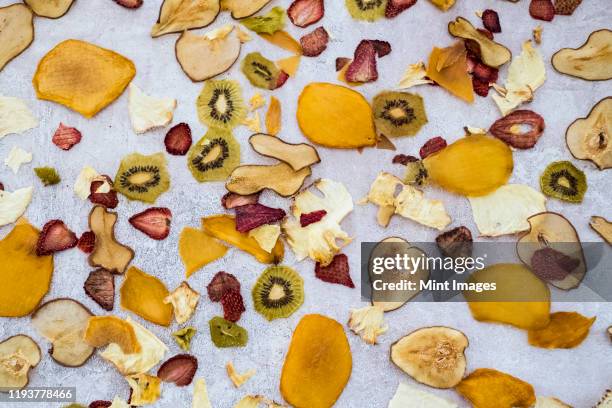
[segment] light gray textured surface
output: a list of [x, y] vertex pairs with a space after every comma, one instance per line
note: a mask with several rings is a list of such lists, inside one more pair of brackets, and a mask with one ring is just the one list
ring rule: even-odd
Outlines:
[[[39, 227], [51, 218], [60, 218], [79, 234], [86, 229], [90, 203], [80, 201], [71, 190], [75, 179], [83, 165], [91, 165], [102, 173], [114, 175], [121, 157], [135, 151], [148, 154], [163, 151], [163, 129], [136, 136], [129, 125], [126, 93], [91, 121], [57, 104], [36, 100], [31, 81], [38, 60], [57, 43], [68, 38], [82, 39], [114, 50], [133, 60], [138, 68], [134, 83], [151, 95], [176, 97], [178, 102], [174, 123], [189, 122], [196, 140], [206, 131], [198, 121], [194, 103], [202, 85], [190, 82], [174, 59], [175, 34], [152, 40], [148, 33], [156, 18], [160, 1], [146, 0], [143, 8], [133, 11], [121, 8], [109, 0], [81, 0], [60, 20], [36, 19], [36, 38], [32, 46], [0, 72], [0, 94], [24, 98], [40, 120], [40, 126], [22, 135], [11, 135], [0, 141], [0, 158], [5, 159], [14, 144], [34, 153], [33, 163], [23, 167], [16, 177], [5, 167], [0, 165], [0, 179], [8, 190], [35, 185], [34, 199], [25, 216]], [[445, 15], [423, 0], [395, 19], [371, 24], [352, 22], [340, 0], [326, 0], [326, 15], [318, 25], [325, 25], [333, 39], [320, 58], [303, 58], [298, 76], [273, 93], [283, 102], [283, 138], [296, 143], [304, 140], [295, 122], [296, 97], [306, 83], [321, 80], [335, 82], [334, 61], [337, 56], [351, 56], [356, 45], [363, 38], [388, 40], [394, 51], [377, 63], [381, 79], [358, 89], [371, 99], [378, 91], [395, 87], [407, 65], [427, 58], [432, 45], [445, 46], [452, 42], [446, 31], [447, 22], [460, 14], [479, 24], [473, 11], [492, 7], [500, 13], [503, 32], [495, 37], [518, 55], [522, 41], [531, 38], [531, 30], [540, 23], [544, 26], [543, 43], [539, 48], [546, 61], [548, 78], [529, 107], [543, 115], [548, 128], [534, 149], [514, 153], [515, 169], [510, 182], [528, 184], [538, 189], [538, 176], [551, 160], [570, 160], [586, 173], [590, 187], [581, 206], [550, 200], [547, 208], [563, 213], [574, 223], [583, 241], [600, 240], [588, 227], [589, 215], [597, 214], [611, 218], [609, 173], [599, 171], [589, 163], [572, 159], [564, 144], [564, 130], [575, 118], [585, 116], [596, 102], [611, 93], [610, 82], [587, 82], [556, 73], [549, 64], [550, 56], [560, 47], [581, 45], [591, 31], [609, 26], [612, 17], [608, 0], [585, 0], [572, 17], [557, 16], [552, 23], [537, 22], [528, 16], [528, 0], [512, 3], [503, 1], [463, 0]], [[389, 344], [418, 327], [444, 324], [465, 331], [471, 342], [467, 350], [468, 370], [489, 366], [509, 373], [533, 384], [538, 395], [557, 397], [577, 407], [591, 407], [612, 383], [611, 346], [604, 329], [612, 323], [611, 304], [556, 304], [552, 310], [571, 310], [598, 317], [587, 340], [575, 350], [543, 350], [528, 346], [525, 332], [506, 326], [474, 322], [465, 304], [410, 304], [386, 316], [390, 329], [377, 346], [369, 346], [347, 331], [353, 354], [353, 374], [336, 407], [385, 407], [400, 380], [415, 383], [388, 361]], [[224, 259], [207, 266], [189, 279], [190, 284], [204, 295], [191, 323], [200, 329], [191, 346], [201, 365], [196, 376], [206, 378], [213, 407], [229, 408], [246, 394], [262, 394], [281, 401], [278, 389], [281, 367], [293, 328], [305, 313], [321, 313], [346, 323], [349, 309], [361, 306], [359, 291], [315, 280], [311, 260], [297, 264], [289, 250], [285, 262], [300, 271], [305, 281], [306, 301], [291, 318], [269, 323], [252, 309], [250, 288], [265, 267], [234, 248]], [[170, 207], [174, 214], [172, 233], [164, 242], [153, 241], [129, 226], [126, 219], [147, 206], [120, 198], [117, 238], [137, 251], [133, 264], [162, 279], [172, 291], [183, 279], [183, 267], [177, 253], [177, 237], [183, 226], [198, 226], [200, 217], [223, 211], [218, 201], [224, 191], [222, 183], [197, 184], [187, 170], [184, 157], [168, 157], [173, 186], [155, 205]], [[437, 87], [425, 86], [413, 89], [424, 97], [429, 122], [416, 137], [396, 140], [398, 151], [414, 155], [425, 140], [439, 134], [451, 142], [462, 136], [463, 125], [487, 127], [500, 116], [491, 98], [479, 98], [470, 106]], [[245, 349], [216, 349], [210, 341], [207, 322], [212, 316], [221, 314], [221, 306], [210, 302], [205, 295], [205, 286], [218, 269], [234, 273], [241, 279], [247, 310], [239, 323], [248, 329], [251, 341]], [[47, 355], [31, 374], [31, 386], [77, 386], [79, 402], [128, 396], [128, 385], [110, 364], [95, 356], [81, 369], [60, 368]], [[326, 177], [345, 182], [355, 201], [366, 194], [370, 183], [381, 169], [399, 174], [399, 166], [390, 164], [394, 152], [370, 149], [360, 153], [319, 148], [322, 162], [313, 168], [313, 178]], [[396, 234], [414, 242], [434, 239], [438, 232], [396, 217], [385, 231], [375, 224], [375, 206], [358, 206], [342, 225], [356, 240], [345, 250], [351, 260], [352, 278], [358, 283], [359, 241], [372, 241]], [[82, 253], [74, 249], [57, 255], [52, 287], [45, 300], [63, 296], [79, 299], [97, 314], [103, 311], [83, 293], [82, 284], [90, 270]], [[429, 187], [426, 194], [443, 199], [453, 219], [452, 226], [465, 225], [476, 231], [467, 199]], [[61, 151], [49, 141], [59, 121], [82, 130], [83, 141], [69, 152]], [[192, 386], [181, 388], [166, 384], [157, 407], [190, 407]], [[32, 330], [28, 318], [0, 320], [0, 339], [18, 333], [30, 334], [45, 349], [48, 344]], [[255, 367], [257, 375], [236, 391], [225, 374], [224, 364], [232, 359], [240, 373]], [[63, 179], [60, 185], [43, 189], [31, 168], [46, 165], [56, 166]], [[242, 55], [257, 49], [273, 60], [289, 54], [256, 37], [243, 48]], [[234, 131], [243, 146], [243, 163], [269, 163], [248, 148], [246, 127]], [[169, 356], [181, 352], [170, 337], [171, 330], [144, 323], [170, 347]], [[242, 82], [246, 99], [255, 93], [236, 66], [226, 75]], [[428, 390], [465, 406], [466, 402], [452, 391]], [[263, 202], [288, 208], [289, 202], [266, 193]], [[214, 28], [231, 20], [225, 12], [208, 28]], [[288, 24], [288, 30], [297, 38], [307, 32]], [[272, 4], [287, 7], [291, 2], [274, 0]], [[114, 313], [125, 316], [117, 301]], [[506, 78], [507, 66], [500, 73], [501, 84]], [[4, 236], [12, 227], [2, 227], [0, 236]], [[12, 2], [0, 0], [0, 7]]]

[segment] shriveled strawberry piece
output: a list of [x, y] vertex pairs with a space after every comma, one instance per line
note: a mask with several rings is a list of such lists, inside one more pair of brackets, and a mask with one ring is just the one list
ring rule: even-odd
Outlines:
[[350, 276], [349, 270], [348, 257], [344, 254], [337, 254], [329, 265], [324, 267], [318, 262], [316, 263], [315, 270], [315, 276], [319, 279], [329, 283], [340, 284], [353, 289], [355, 286]]
[[243, 298], [239, 291], [234, 290], [230, 290], [223, 293], [221, 298], [221, 302], [223, 309], [224, 315], [224, 319], [234, 322], [237, 322], [240, 318], [242, 313], [246, 310], [244, 304]]
[[402, 154], [397, 154], [399, 155], [394, 156], [392, 162], [394, 164], [399, 164], [406, 165], [409, 163], [418, 161], [419, 159], [414, 156]]
[[114, 0], [115, 2], [125, 8], [131, 9], [135, 9], [141, 7], [143, 3], [143, 0]]
[[247, 232], [262, 225], [272, 223], [280, 220], [285, 217], [286, 213], [284, 210], [277, 208], [272, 208], [259, 204], [250, 204], [235, 208], [236, 214], [236, 230], [240, 232]]
[[576, 9], [582, 2], [582, 0], [554, 0], [555, 14], [560, 15], [572, 15]]
[[[119, 201], [118, 200], [117, 192], [112, 189], [113, 185], [112, 179], [107, 175], [101, 175], [100, 178], [93, 181], [90, 186], [90, 193], [89, 200], [94, 204], [101, 205], [107, 208], [113, 209], [117, 207]], [[103, 193], [97, 191], [106, 183], [111, 187], [110, 191]]]
[[421, 159], [425, 159], [428, 156], [446, 147], [447, 143], [444, 138], [438, 136], [433, 138], [432, 138], [425, 143], [421, 148], [419, 152]]
[[89, 296], [101, 307], [105, 310], [110, 311], [113, 309], [114, 304], [115, 292], [114, 277], [112, 273], [104, 269], [99, 269], [91, 272], [85, 282], [84, 287], [85, 292]]
[[164, 142], [166, 149], [169, 154], [181, 156], [187, 153], [192, 144], [192, 134], [189, 125], [185, 123], [179, 123], [171, 128], [167, 133], [165, 137]]
[[287, 80], [288, 80], [289, 76], [286, 72], [281, 70], [274, 88], [271, 89], [277, 89], [283, 86]]
[[66, 126], [62, 123], [60, 123], [52, 138], [52, 142], [58, 147], [66, 151], [71, 149], [72, 147], [80, 142], [82, 138], [81, 132], [75, 128]]
[[473, 77], [472, 78], [472, 83], [474, 92], [478, 95], [482, 97], [484, 97], [488, 96], [489, 90], [489, 82], [481, 79], [479, 77], [475, 76]]
[[129, 222], [132, 226], [145, 234], [151, 238], [157, 240], [163, 240], [169, 235], [172, 216], [170, 209], [158, 207], [154, 207], [148, 209], [129, 218]]
[[319, 221], [327, 214], [327, 210], [319, 210], [311, 212], [307, 213], [304, 213], [300, 215], [300, 221], [301, 227], [305, 227], [311, 224]]
[[178, 386], [185, 386], [191, 383], [198, 367], [197, 359], [193, 356], [188, 354], [179, 354], [169, 359], [161, 365], [156, 375], [163, 381], [173, 383]]
[[385, 18], [393, 18], [395, 17], [407, 9], [411, 7], [416, 4], [417, 0], [389, 0], [386, 7], [385, 12]]
[[259, 195], [261, 194], [257, 193], [248, 195], [240, 195], [232, 192], [228, 192], [222, 197], [221, 202], [222, 206], [227, 209], [230, 209], [250, 204], [254, 204], [258, 203]]
[[112, 406], [112, 402], [111, 401], [97, 400], [92, 402], [91, 402], [88, 407], [89, 408], [107, 408]]
[[0, 181], [0, 191], [4, 191], [4, 186]]
[[356, 82], [363, 83], [375, 81], [378, 79], [378, 75], [376, 58], [377, 54], [376, 49], [372, 41], [366, 40], [362, 40], [355, 51], [355, 57], [348, 67], [345, 76], [346, 80], [350, 82]]
[[61, 251], [75, 247], [78, 242], [77, 236], [60, 220], [51, 220], [45, 224], [39, 236], [36, 249], [36, 254], [39, 256], [46, 256]]
[[379, 58], [381, 58], [391, 53], [392, 48], [389, 42], [380, 40], [369, 40], [374, 46], [376, 53]]
[[292, 23], [297, 26], [303, 28], [315, 23], [321, 19], [324, 15], [324, 0], [295, 0], [289, 7], [287, 10], [287, 14]]
[[555, 13], [555, 8], [551, 0], [531, 0], [529, 7], [529, 12], [531, 16], [535, 19], [546, 21], [552, 21], [554, 17]]
[[534, 252], [531, 261], [531, 268], [536, 275], [545, 280], [559, 280], [563, 279], [577, 267], [579, 266], [580, 262], [578, 259], [572, 258], [566, 255], [561, 252], [549, 247], [545, 247]]
[[77, 246], [83, 253], [89, 254], [93, 251], [95, 244], [96, 238], [95, 234], [91, 231], [85, 231], [81, 236], [78, 241]]
[[335, 59], [336, 72], [338, 72], [339, 71], [352, 61], [350, 58], [344, 57], [339, 57]]
[[497, 82], [498, 76], [498, 69], [488, 66], [479, 61], [475, 63], [472, 69], [472, 74], [479, 79], [488, 84]]
[[482, 15], [482, 19], [485, 29], [492, 33], [501, 33], [501, 27], [498, 14], [497, 12], [491, 9], [486, 9]]
[[303, 55], [309, 57], [314, 57], [319, 55], [326, 49], [329, 40], [329, 36], [326, 30], [322, 27], [319, 27], [312, 32], [301, 37], [300, 42], [302, 47]]
[[221, 300], [224, 293], [231, 291], [235, 291], [240, 292], [240, 284], [236, 277], [233, 275], [223, 271], [220, 271], [215, 275], [211, 281], [207, 286], [207, 292], [209, 297], [213, 302], [217, 302]]

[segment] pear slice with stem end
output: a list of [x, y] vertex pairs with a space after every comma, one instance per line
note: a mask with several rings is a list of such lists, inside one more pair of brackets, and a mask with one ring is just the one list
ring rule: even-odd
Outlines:
[[601, 170], [612, 168], [612, 95], [603, 99], [596, 104], [585, 118], [578, 118], [569, 126], [566, 132], [566, 142], [569, 150], [574, 157], [581, 160], [588, 160], [592, 162]]
[[286, 142], [277, 137], [270, 135], [259, 133], [253, 135], [249, 138], [249, 142], [255, 151], [264, 156], [278, 159], [290, 165], [295, 171], [299, 171], [304, 168], [320, 162], [320, 158], [316, 149], [311, 145], [305, 143], [293, 144]]
[[23, 389], [29, 382], [29, 372], [31, 368], [36, 366], [41, 361], [41, 351], [38, 345], [33, 339], [26, 335], [19, 334], [3, 340], [0, 344], [0, 388], [5, 389]]

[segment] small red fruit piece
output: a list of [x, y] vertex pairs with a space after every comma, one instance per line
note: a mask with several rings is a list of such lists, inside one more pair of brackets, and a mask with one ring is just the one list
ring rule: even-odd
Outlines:
[[491, 9], [486, 9], [482, 15], [482, 19], [484, 27], [491, 33], [498, 33], [502, 32], [498, 14], [498, 13]]
[[319, 221], [327, 214], [327, 210], [317, 210], [315, 211], [301, 214], [300, 217], [300, 221], [301, 227], [305, 227], [313, 223], [315, 223]]
[[60, 220], [51, 220], [45, 224], [39, 236], [36, 249], [36, 254], [39, 256], [46, 256], [61, 251], [75, 247], [78, 242], [77, 236]]
[[4, 191], [4, 186], [0, 181], [0, 191]]
[[81, 236], [78, 241], [77, 246], [83, 253], [89, 254], [93, 251], [95, 244], [96, 239], [95, 234], [91, 231], [85, 231]]
[[339, 57], [335, 59], [336, 72], [338, 72], [339, 71], [352, 61], [350, 58], [344, 57]]
[[428, 156], [441, 150], [447, 146], [447, 143], [444, 138], [439, 136], [432, 138], [425, 143], [421, 148], [419, 152], [421, 159], [424, 159]]
[[192, 144], [192, 134], [189, 125], [185, 123], [179, 123], [171, 128], [167, 133], [164, 140], [166, 151], [170, 154], [180, 156], [185, 155], [188, 151]]
[[582, 0], [555, 0], [554, 3], [555, 10], [555, 14], [560, 15], [572, 15], [576, 9], [582, 2]]
[[[100, 178], [93, 181], [90, 186], [90, 193], [89, 200], [94, 204], [101, 205], [107, 208], [112, 209], [116, 208], [119, 203], [117, 193], [116, 191], [112, 189], [113, 185], [113, 181], [110, 177], [106, 175], [102, 175]], [[98, 192], [98, 189], [106, 183], [110, 184], [111, 190], [105, 193]]]
[[116, 3], [125, 8], [131, 9], [135, 9], [141, 7], [143, 3], [143, 0], [114, 0]]
[[107, 408], [112, 406], [112, 402], [111, 401], [97, 400], [92, 402], [91, 402], [88, 407], [89, 408]]
[[230, 290], [224, 292], [221, 298], [221, 302], [223, 309], [224, 315], [224, 319], [229, 321], [236, 322], [240, 319], [242, 313], [246, 311], [244, 304], [243, 298], [239, 291], [234, 290]]
[[484, 97], [488, 96], [489, 90], [489, 82], [481, 79], [479, 77], [475, 76], [473, 77], [472, 78], [472, 83], [474, 92], [478, 95], [482, 97]]
[[529, 7], [529, 12], [531, 16], [535, 19], [546, 21], [552, 21], [554, 17], [555, 13], [555, 8], [551, 0], [531, 0]]
[[272, 89], [272, 90], [280, 88], [285, 84], [289, 77], [289, 76], [286, 72], [281, 70], [276, 83]]
[[180, 354], [170, 358], [161, 365], [157, 371], [157, 375], [162, 381], [172, 383], [178, 386], [185, 386], [191, 383], [198, 367], [198, 361], [194, 356], [187, 354]]
[[479, 61], [473, 65], [472, 70], [472, 74], [479, 79], [488, 84], [497, 82], [498, 76], [498, 69], [488, 66]]
[[391, 53], [392, 49], [390, 43], [386, 41], [378, 40], [369, 40], [373, 45], [376, 51], [377, 57], [381, 58]]
[[289, 7], [287, 10], [287, 14], [292, 23], [297, 26], [303, 28], [315, 23], [321, 19], [324, 15], [324, 0], [295, 0]]
[[310, 33], [305, 35], [300, 38], [300, 42], [302, 47], [303, 55], [309, 57], [315, 57], [321, 54], [326, 48], [329, 40], [329, 36], [326, 30], [322, 27], [319, 27]]
[[389, 0], [386, 7], [385, 12], [385, 18], [393, 18], [395, 17], [407, 9], [411, 7], [416, 4], [417, 0]]
[[259, 204], [249, 204], [235, 208], [236, 216], [235, 220], [236, 224], [236, 230], [240, 232], [247, 232], [262, 225], [272, 223], [280, 220], [285, 217], [286, 213], [284, 210], [277, 208], [272, 208]]
[[337, 254], [329, 265], [324, 267], [318, 262], [316, 263], [315, 270], [315, 274], [318, 279], [330, 283], [340, 284], [351, 288], [355, 287], [350, 275], [349, 270], [348, 257], [344, 254]]
[[577, 267], [580, 265], [580, 261], [577, 259], [569, 257], [561, 252], [549, 247], [545, 247], [534, 252], [531, 261], [531, 269], [536, 275], [545, 280], [562, 280]]
[[353, 61], [349, 65], [345, 74], [346, 81], [364, 83], [378, 80], [377, 64], [376, 60], [377, 52], [375, 47], [371, 40], [362, 40], [356, 49]]
[[392, 162], [394, 164], [399, 164], [406, 165], [409, 163], [418, 161], [419, 159], [413, 156], [409, 155], [401, 154], [397, 154], [399, 155], [394, 156]]
[[87, 295], [93, 299], [97, 304], [105, 310], [110, 311], [113, 309], [114, 304], [115, 292], [114, 277], [112, 273], [104, 269], [98, 269], [91, 272], [90, 273], [84, 284], [84, 289]]
[[259, 197], [259, 193], [252, 194], [248, 195], [240, 195], [232, 192], [228, 192], [222, 197], [221, 202], [222, 206], [227, 209], [232, 209], [237, 207], [246, 205], [251, 204], [257, 204]]
[[215, 275], [211, 281], [207, 286], [207, 292], [209, 297], [213, 302], [217, 302], [221, 300], [224, 293], [232, 291], [240, 292], [240, 283], [234, 275], [221, 271]]
[[169, 235], [172, 217], [171, 211], [167, 208], [154, 207], [148, 209], [129, 218], [129, 222], [133, 227], [142, 232], [151, 238], [157, 240], [163, 240]]
[[80, 142], [82, 138], [81, 132], [75, 128], [66, 126], [62, 123], [60, 123], [52, 138], [52, 141], [55, 145], [63, 150], [70, 150], [72, 147]]

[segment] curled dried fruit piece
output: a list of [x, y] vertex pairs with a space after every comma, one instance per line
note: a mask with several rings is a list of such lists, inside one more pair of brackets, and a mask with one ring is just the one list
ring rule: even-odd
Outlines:
[[200, 294], [191, 288], [187, 282], [184, 281], [162, 301], [167, 304], [172, 304], [174, 316], [177, 323], [182, 324], [186, 322], [194, 313], [200, 298]]
[[151, 37], [157, 37], [166, 34], [204, 27], [212, 23], [216, 18], [220, 11], [220, 0], [197, 1], [173, 0], [164, 0], [161, 6], [158, 19], [151, 31]]
[[471, 373], [457, 385], [456, 389], [462, 396], [470, 401], [475, 407], [484, 408], [515, 407], [529, 408], [536, 402], [533, 386], [517, 378], [510, 375], [493, 369], [482, 368], [476, 370]]
[[400, 14], [404, 11], [416, 4], [417, 0], [388, 0], [385, 10], [385, 18], [393, 18]]
[[609, 221], [602, 217], [596, 216], [592, 216], [589, 224], [608, 244], [612, 245], [612, 222]]
[[311, 224], [319, 221], [327, 214], [327, 210], [316, 210], [314, 211], [300, 214], [300, 223], [301, 227], [305, 227]]
[[211, 338], [216, 347], [220, 348], [235, 347], [245, 347], [248, 341], [248, 334], [246, 330], [236, 324], [219, 317], [214, 317], [209, 322]]
[[319, 27], [311, 32], [305, 35], [300, 38], [300, 42], [304, 56], [311, 57], [315, 57], [319, 55], [327, 48], [327, 44], [329, 40], [329, 36], [324, 27]]
[[52, 142], [58, 147], [63, 150], [70, 150], [72, 147], [80, 142], [82, 138], [81, 132], [75, 128], [66, 126], [60, 122], [59, 126], [55, 132], [52, 138]]
[[143, 373], [139, 373], [125, 377], [131, 389], [129, 401], [131, 406], [140, 406], [155, 403], [161, 394], [161, 382], [160, 378]]
[[41, 350], [35, 341], [27, 335], [20, 334], [6, 338], [0, 342], [0, 386], [4, 389], [21, 389], [27, 386], [29, 382], [29, 373], [30, 369], [38, 365], [41, 359]]
[[44, 256], [75, 247], [78, 243], [78, 239], [74, 233], [60, 220], [51, 220], [45, 224], [41, 232], [36, 245], [36, 252], [37, 256]]
[[146, 94], [137, 86], [131, 83], [128, 91], [128, 107], [130, 120], [133, 128], [136, 133], [143, 133], [155, 128], [167, 126], [173, 120], [173, 113], [177, 105], [176, 99], [164, 97], [157, 97]]
[[492, 33], [498, 33], [502, 32], [498, 14], [495, 10], [487, 9], [482, 14], [482, 18], [483, 24], [486, 29]]
[[384, 322], [384, 310], [379, 306], [368, 306], [358, 309], [352, 309], [350, 312], [350, 317], [348, 323], [349, 328], [356, 334], [360, 335], [363, 340], [368, 344], [376, 344], [378, 336], [384, 333], [388, 330], [388, 326]]
[[250, 204], [235, 208], [236, 214], [236, 229], [240, 232], [247, 232], [262, 225], [271, 223], [282, 220], [285, 216], [286, 212], [279, 208], [272, 208], [259, 204]]
[[222, 197], [221, 202], [222, 206], [226, 209], [232, 209], [240, 206], [252, 204], [257, 204], [259, 199], [259, 193], [252, 194], [248, 195], [242, 195], [234, 193], [228, 192]]
[[491, 67], [497, 68], [509, 61], [512, 55], [509, 49], [502, 45], [492, 40], [474, 28], [474, 27], [469, 21], [462, 17], [458, 17], [455, 21], [449, 23], [448, 28], [449, 33], [454, 36], [475, 43], [478, 54], [483, 63]]
[[232, 18], [237, 19], [242, 19], [250, 16], [255, 14], [272, 0], [254, 0], [250, 1], [238, 0], [221, 0], [221, 9], [230, 11]]
[[133, 227], [142, 232], [151, 238], [157, 240], [163, 240], [169, 235], [172, 216], [170, 209], [157, 207], [155, 208], [150, 208], [129, 218], [129, 222]]
[[546, 21], [552, 21], [554, 17], [555, 13], [555, 8], [551, 0], [531, 0], [529, 7], [529, 14], [535, 19]]
[[184, 123], [179, 123], [171, 128], [167, 133], [164, 140], [166, 150], [169, 154], [181, 156], [185, 155], [188, 151], [192, 144], [192, 139], [191, 130], [188, 124]]
[[136, 314], [144, 319], [156, 324], [164, 326], [169, 326], [171, 322], [173, 313], [173, 306], [168, 304], [164, 303], [164, 299], [170, 295], [164, 283], [157, 278], [144, 272], [137, 268], [132, 266], [127, 272], [120, 289], [121, 301], [121, 307]]
[[346, 286], [353, 289], [355, 286], [350, 276], [349, 270], [348, 257], [344, 254], [336, 254], [328, 266], [322, 266], [320, 262], [317, 262], [315, 266], [315, 276], [325, 282], [338, 284]]
[[303, 28], [315, 23], [321, 19], [324, 15], [324, 0], [294, 0], [287, 10], [287, 14], [292, 23], [297, 26]]
[[275, 96], [271, 96], [268, 110], [266, 114], [265, 122], [266, 126], [266, 130], [268, 134], [275, 136], [280, 132], [281, 128], [281, 110], [282, 110], [280, 102]]
[[241, 386], [252, 377], [255, 373], [254, 369], [249, 370], [243, 374], [238, 374], [232, 362], [231, 361], [226, 364], [226, 369], [227, 373], [235, 388], [239, 388]]
[[234, 169], [226, 183], [226, 188], [231, 192], [243, 195], [255, 194], [267, 189], [272, 190], [284, 197], [290, 196], [299, 191], [307, 177], [311, 175], [310, 167], [305, 167], [298, 171], [293, 170], [291, 166], [285, 163], [279, 163], [275, 165], [242, 165]]
[[35, 173], [39, 179], [40, 179], [44, 186], [56, 185], [62, 180], [55, 169], [51, 167], [39, 167], [34, 169]]
[[211, 281], [207, 286], [207, 292], [209, 297], [211, 301], [216, 302], [221, 301], [223, 294], [230, 291], [240, 291], [240, 284], [234, 275], [221, 271], [215, 275]]
[[117, 192], [113, 188], [113, 182], [108, 175], [102, 175], [94, 178], [91, 182], [89, 190], [90, 190], [90, 194], [88, 198], [92, 203], [112, 209], [116, 208], [118, 204]]
[[[284, 61], [288, 66], [287, 62], [295, 58], [296, 58], [299, 63], [299, 57], [302, 53], [302, 49], [299, 42], [293, 38], [290, 34], [283, 30], [280, 30], [273, 33], [274, 34], [260, 33], [259, 36], [272, 44], [277, 46], [290, 52], [295, 55], [279, 61]], [[277, 65], [282, 69], [281, 63]]]
[[426, 157], [443, 149], [448, 145], [445, 139], [439, 136], [437, 136], [428, 140], [421, 148], [419, 152], [421, 159], [425, 159]]
[[97, 267], [101, 267], [113, 273], [120, 274], [124, 273], [134, 256], [134, 251], [130, 248], [121, 244], [115, 239], [114, 228], [118, 217], [116, 213], [108, 212], [107, 209], [101, 206], [95, 206], [92, 210], [89, 217], [89, 228], [94, 233], [96, 238], [93, 251], [89, 256], [88, 261], [91, 266]]
[[247, 28], [259, 34], [262, 33], [272, 34], [284, 28], [285, 22], [285, 10], [280, 7], [274, 7], [265, 15], [249, 17], [240, 21]]
[[576, 312], [558, 312], [551, 314], [549, 323], [545, 328], [529, 330], [528, 335], [528, 341], [532, 346], [551, 349], [554, 348], [560, 348], [567, 349], [576, 347], [581, 344], [588, 335], [590, 329], [596, 318], [588, 318]]
[[320, 162], [320, 158], [317, 151], [313, 146], [304, 143], [298, 144], [292, 144], [284, 141], [277, 137], [259, 133], [253, 135], [249, 138], [249, 142], [255, 151], [264, 156], [278, 159], [288, 164], [296, 171], [302, 170], [304, 168]]
[[78, 241], [77, 246], [83, 253], [89, 254], [94, 251], [95, 242], [96, 238], [94, 233], [91, 231], [85, 231], [81, 236]]
[[191, 326], [187, 326], [172, 333], [174, 339], [181, 349], [186, 350], [184, 351], [189, 351], [192, 339], [195, 335], [197, 333], [197, 329]]
[[198, 362], [196, 358], [189, 354], [180, 354], [170, 358], [160, 366], [157, 372], [157, 376], [163, 381], [173, 383], [180, 387], [188, 385], [192, 382], [193, 378], [198, 367]]
[[612, 168], [612, 97], [606, 97], [597, 103], [591, 110], [587, 117], [576, 119], [568, 128], [566, 132], [566, 139], [567, 145], [570, 151], [575, 158], [583, 160], [590, 160], [601, 170]]
[[436, 243], [443, 255], [450, 257], [463, 257], [465, 258], [471, 256], [473, 247], [473, 240], [471, 232], [466, 226], [460, 226], [443, 233], [436, 237]]
[[[534, 147], [545, 129], [544, 119], [538, 114], [529, 110], [516, 110], [493, 123], [489, 130], [490, 134], [504, 141], [514, 148], [523, 149], [528, 149]], [[523, 130], [526, 126], [529, 130]]]
[[378, 79], [377, 62], [376, 58], [381, 57], [388, 54], [387, 49], [390, 53], [390, 47], [387, 42], [386, 45], [389, 47], [383, 51], [381, 47], [382, 45], [374, 40], [362, 40], [357, 47], [355, 51], [353, 60], [349, 65], [345, 73], [346, 80], [350, 82], [363, 83], [375, 81]]
[[141, 352], [141, 345], [135, 331], [133, 326], [128, 322], [116, 316], [109, 315], [107, 316], [93, 316], [89, 317], [87, 326], [83, 336], [84, 340], [93, 347], [101, 347], [112, 343], [118, 346], [123, 352], [128, 354]]
[[467, 52], [464, 50], [455, 58], [453, 64], [448, 63], [454, 59], [448, 57], [456, 55], [455, 46], [443, 48], [434, 47], [430, 54], [426, 74], [427, 77], [454, 95], [469, 103], [474, 101], [472, 81], [468, 72], [467, 57]]
[[84, 289], [87, 295], [93, 299], [97, 304], [105, 310], [110, 311], [113, 309], [115, 296], [115, 287], [113, 274], [103, 268], [90, 272], [84, 284]]

